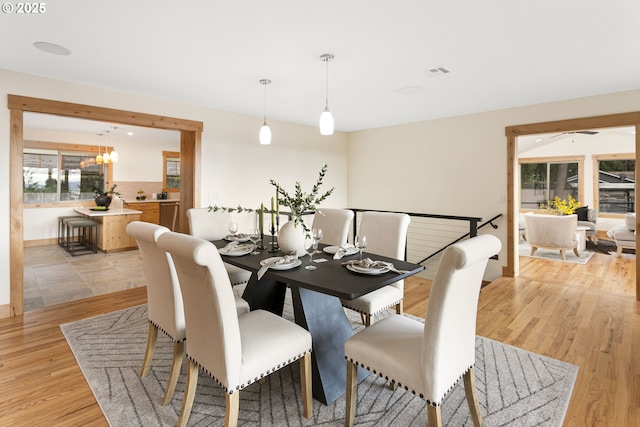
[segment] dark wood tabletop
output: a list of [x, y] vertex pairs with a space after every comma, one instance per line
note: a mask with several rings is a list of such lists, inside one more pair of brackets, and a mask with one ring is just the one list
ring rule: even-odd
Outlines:
[[[290, 286], [296, 286], [324, 293], [344, 299], [353, 299], [422, 271], [425, 268], [421, 265], [364, 252], [362, 257], [368, 257], [376, 261], [383, 261], [392, 263], [396, 269], [408, 271], [400, 274], [391, 271], [377, 275], [371, 275], [355, 273], [349, 270], [342, 264], [347, 261], [360, 259], [358, 254], [346, 256], [339, 260], [334, 260], [333, 255], [322, 252], [313, 256], [315, 270], [308, 270], [304, 268], [309, 262], [309, 256], [300, 257], [301, 265], [289, 270], [278, 270], [270, 269], [265, 273], [265, 277], [286, 283]], [[228, 256], [222, 255], [223, 260], [228, 263], [256, 273], [261, 268], [260, 261], [273, 257], [280, 257], [286, 255], [281, 252], [271, 253], [266, 250], [261, 250], [259, 255]], [[212, 242], [219, 248], [223, 247], [230, 242], [223, 240]], [[328, 245], [319, 244], [319, 251]], [[314, 262], [323, 258], [324, 262]]]

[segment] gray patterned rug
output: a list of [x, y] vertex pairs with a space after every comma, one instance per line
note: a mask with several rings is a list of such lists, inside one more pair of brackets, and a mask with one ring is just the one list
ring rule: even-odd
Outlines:
[[[172, 402], [166, 406], [161, 406], [172, 357], [172, 343], [160, 332], [150, 375], [143, 379], [138, 376], [145, 351], [148, 326], [146, 304], [96, 317], [62, 325], [62, 330], [96, 398], [111, 426], [175, 426], [178, 420], [185, 382], [184, 365]], [[570, 364], [481, 337], [476, 338], [476, 385], [485, 426], [561, 426], [569, 403], [578, 368]], [[307, 420], [300, 414], [299, 368], [295, 363], [273, 374], [262, 384], [253, 384], [241, 392], [239, 424], [244, 426], [344, 426], [345, 396], [328, 406], [314, 400], [313, 419]], [[402, 389], [392, 392], [379, 377], [371, 375], [359, 384], [356, 426], [426, 426], [425, 402]], [[201, 372], [189, 426], [217, 426], [223, 424], [225, 399], [221, 388]], [[447, 397], [442, 407], [443, 423], [449, 426], [471, 426], [471, 422], [461, 381]], [[283, 316], [293, 318], [289, 299]], [[349, 318], [358, 330], [359, 316], [354, 315]]]

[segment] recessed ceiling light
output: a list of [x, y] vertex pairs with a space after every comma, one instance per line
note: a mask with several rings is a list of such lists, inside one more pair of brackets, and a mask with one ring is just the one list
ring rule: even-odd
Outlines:
[[133, 136], [134, 134], [134, 133], [130, 131], [128, 132], [127, 133], [128, 136]]
[[412, 95], [417, 93], [422, 88], [419, 86], [407, 86], [398, 89], [397, 92], [403, 95]]
[[70, 50], [62, 46], [53, 43], [45, 42], [36, 42], [32, 44], [38, 49], [45, 52], [56, 55], [66, 56], [71, 54]]

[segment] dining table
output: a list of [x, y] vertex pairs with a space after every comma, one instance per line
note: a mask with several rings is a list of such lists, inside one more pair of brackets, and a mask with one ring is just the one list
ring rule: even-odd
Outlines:
[[[242, 296], [250, 305], [251, 310], [263, 309], [282, 316], [287, 287], [290, 287], [295, 323], [309, 331], [312, 337], [312, 389], [314, 398], [327, 405], [332, 403], [346, 392], [346, 364], [344, 356], [344, 342], [355, 333], [342, 306], [340, 299], [354, 299], [417, 273], [425, 269], [422, 265], [364, 252], [363, 257], [378, 261], [392, 263], [397, 272], [391, 271], [372, 274], [357, 273], [347, 268], [346, 261], [359, 259], [358, 253], [335, 259], [333, 255], [322, 251], [327, 245], [319, 244], [318, 248], [320, 253], [313, 256], [313, 264], [317, 269], [309, 270], [304, 268], [309, 262], [309, 256], [301, 256], [299, 265], [289, 269], [278, 269], [270, 268], [258, 279], [258, 272], [264, 262], [274, 257], [283, 257], [288, 254], [263, 248], [258, 255], [244, 254], [240, 256], [224, 255], [224, 248], [230, 243], [226, 239], [211, 242], [221, 250], [222, 261], [253, 272]], [[370, 374], [367, 370], [360, 368], [358, 374], [359, 382]]]

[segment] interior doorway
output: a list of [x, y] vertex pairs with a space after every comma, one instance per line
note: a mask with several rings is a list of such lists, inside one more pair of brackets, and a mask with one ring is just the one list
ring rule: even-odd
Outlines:
[[201, 135], [203, 128], [202, 122], [121, 110], [12, 95], [8, 95], [8, 107], [10, 111], [10, 154], [11, 158], [10, 177], [10, 222], [11, 226], [10, 243], [11, 258], [10, 263], [10, 316], [22, 315], [24, 310], [23, 301], [24, 292], [23, 209], [22, 154], [23, 150], [23, 113], [30, 112], [48, 114], [66, 117], [72, 117], [119, 124], [180, 131], [181, 171], [181, 189], [179, 219], [183, 227], [187, 224], [186, 211], [194, 205], [199, 173]]
[[[627, 126], [634, 127], [636, 131], [635, 136], [636, 177], [640, 168], [637, 161], [640, 156], [640, 136], [637, 131], [640, 124], [640, 112], [633, 112], [603, 116], [598, 116], [558, 121], [527, 124], [507, 127], [505, 131], [507, 139], [507, 222], [508, 226], [507, 253], [507, 265], [503, 270], [504, 276], [515, 277], [519, 276], [518, 245], [519, 234], [518, 229], [518, 217], [519, 207], [517, 202], [518, 180], [518, 154], [517, 145], [519, 136], [571, 132], [593, 129], [623, 127]], [[636, 274], [636, 300], [640, 300], [640, 282]], [[640, 258], [636, 257], [636, 272], [640, 264]], [[635, 200], [635, 211], [638, 211], [638, 201]]]

